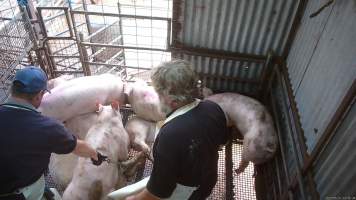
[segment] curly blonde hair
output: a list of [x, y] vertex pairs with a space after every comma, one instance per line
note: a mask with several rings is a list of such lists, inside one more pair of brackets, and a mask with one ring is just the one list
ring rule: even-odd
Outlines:
[[190, 102], [194, 100], [198, 93], [197, 82], [198, 84], [198, 78], [196, 74], [193, 70], [191, 64], [183, 60], [174, 60], [169, 62], [164, 62], [154, 69], [151, 75], [152, 84], [155, 89], [160, 96], [166, 96], [170, 97], [173, 101], [180, 102]]

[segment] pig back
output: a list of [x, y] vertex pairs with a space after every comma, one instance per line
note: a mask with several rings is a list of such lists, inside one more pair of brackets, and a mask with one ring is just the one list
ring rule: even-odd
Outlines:
[[97, 107], [96, 102], [104, 104], [109, 104], [112, 100], [122, 101], [124, 100], [123, 89], [123, 84], [120, 78], [110, 74], [104, 74], [104, 75], [81, 77], [66, 82], [53, 89], [50, 94], [48, 93], [44, 96], [41, 104], [39, 110], [43, 114], [57, 119], [61, 121], [67, 120], [75, 116], [96, 111]]

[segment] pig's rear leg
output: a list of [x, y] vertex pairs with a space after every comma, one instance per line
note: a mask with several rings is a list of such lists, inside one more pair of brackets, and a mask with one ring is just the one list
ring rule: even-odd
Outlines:
[[243, 142], [243, 147], [241, 159], [239, 164], [238, 169], [235, 170], [236, 173], [239, 174], [243, 172], [244, 172], [245, 168], [247, 167], [249, 163], [248, 154], [248, 146], [250, 142], [251, 141], [247, 138], [245, 138]]

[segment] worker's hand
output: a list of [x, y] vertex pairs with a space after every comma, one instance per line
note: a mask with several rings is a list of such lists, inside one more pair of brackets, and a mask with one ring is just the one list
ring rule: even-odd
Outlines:
[[93, 158], [91, 158], [92, 163], [97, 166], [101, 165], [101, 163], [107, 159], [107, 156], [105, 156], [101, 154], [98, 152], [97, 153], [97, 159], [96, 160]]

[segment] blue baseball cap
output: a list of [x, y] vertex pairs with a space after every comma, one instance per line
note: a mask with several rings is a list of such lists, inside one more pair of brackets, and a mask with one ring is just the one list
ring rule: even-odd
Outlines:
[[47, 88], [47, 76], [43, 70], [41, 68], [32, 66], [29, 66], [24, 68], [17, 71], [14, 78], [13, 83], [18, 82], [19, 82], [21, 86], [17, 88], [18, 93], [19, 92], [26, 93], [35, 93], [39, 92], [43, 90], [49, 91]]

